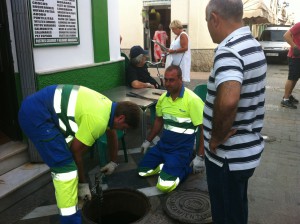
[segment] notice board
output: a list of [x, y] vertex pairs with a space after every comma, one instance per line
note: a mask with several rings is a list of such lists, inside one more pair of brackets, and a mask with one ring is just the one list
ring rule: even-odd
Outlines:
[[79, 44], [79, 32], [78, 17], [77, 0], [30, 0], [32, 28], [33, 36], [33, 45], [36, 46], [63, 45], [74, 45]]

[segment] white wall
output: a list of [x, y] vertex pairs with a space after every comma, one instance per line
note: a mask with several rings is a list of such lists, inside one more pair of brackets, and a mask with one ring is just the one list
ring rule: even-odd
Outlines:
[[191, 49], [214, 49], [217, 45], [212, 42], [207, 26], [207, 24], [205, 18], [205, 11], [208, 1], [209, 0], [190, 0], [189, 19], [189, 32], [191, 44]]
[[38, 47], [33, 48], [33, 53], [35, 65], [35, 70], [37, 73], [41, 72], [45, 72], [60, 69], [65, 69], [73, 67], [86, 65], [94, 63], [93, 45], [92, 32], [92, 24], [91, 17], [92, 19], [91, 10], [91, 2], [84, 0], [78, 0], [78, 21], [79, 27], [80, 43], [79, 45], [65, 46]]
[[[188, 33], [190, 33], [189, 25], [190, 27], [189, 20], [189, 8], [190, 0], [172, 0], [171, 3], [171, 22], [174, 20], [178, 20], [184, 25], [188, 25]], [[175, 38], [176, 36], [172, 31], [171, 33], [171, 40], [172, 42]]]
[[[184, 24], [188, 25], [189, 38], [190, 36], [191, 49], [214, 49], [216, 46], [211, 40], [207, 27], [205, 19], [205, 10], [208, 0], [171, 0], [171, 21], [175, 19], [180, 20]], [[144, 42], [143, 37], [143, 26], [141, 12], [143, 8], [143, 0], [119, 0], [119, 11], [120, 33], [123, 39], [122, 41], [121, 48], [126, 49], [130, 49], [134, 45], [139, 45], [143, 46]], [[172, 32], [171, 37], [171, 42], [176, 37]]]
[[[94, 56], [92, 26], [91, 1], [83, 0], [78, 0], [78, 18], [80, 41], [80, 45], [63, 46], [37, 47], [33, 49], [33, 53], [35, 65], [35, 70], [37, 73], [48, 72], [55, 70], [72, 68], [81, 66], [90, 65], [94, 63]], [[119, 22], [119, 4], [118, 0], [108, 0], [108, 15], [109, 31], [108, 29], [109, 40], [110, 60], [112, 61], [120, 59]]]
[[120, 53], [120, 40], [119, 17], [119, 7], [118, 0], [108, 0], [108, 20], [109, 38], [110, 58], [111, 61], [120, 59], [121, 58]]
[[142, 0], [119, 0], [119, 12], [120, 34], [122, 38], [121, 48], [128, 49], [135, 45], [139, 45], [143, 47], [144, 46], [143, 33], [144, 33], [143, 26], [142, 16], [143, 2]]

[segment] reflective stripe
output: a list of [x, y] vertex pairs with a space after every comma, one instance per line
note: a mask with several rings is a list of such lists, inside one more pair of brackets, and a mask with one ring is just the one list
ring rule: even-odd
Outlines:
[[197, 131], [197, 127], [194, 126], [193, 127], [191, 118], [184, 118], [176, 117], [172, 115], [168, 114], [164, 114], [163, 118], [165, 121], [164, 125], [164, 129], [172, 131], [178, 133], [191, 134], [193, 134]]
[[60, 128], [64, 131], [66, 131], [66, 127], [62, 120], [60, 118], [59, 120], [59, 124]]
[[67, 114], [68, 118], [69, 116], [71, 117], [75, 117], [75, 109], [77, 98], [79, 88], [78, 86], [74, 86], [70, 94], [68, 103]]
[[[67, 112], [66, 116], [68, 117], [68, 121], [64, 121], [67, 122], [68, 122], [72, 132], [76, 133], [78, 130], [78, 125], [73, 121], [69, 118], [71, 117], [72, 119], [75, 118], [75, 110], [77, 99], [78, 94], [79, 86], [73, 86], [73, 87], [69, 96], [69, 99], [66, 99], [68, 103]], [[55, 91], [54, 96], [54, 103], [53, 101], [55, 112], [58, 114], [62, 113], [62, 108], [61, 110], [62, 104], [61, 106], [62, 100], [62, 94], [64, 86], [62, 85], [58, 85]], [[67, 130], [66, 124], [60, 118], [59, 121], [59, 125], [62, 130], [66, 132]], [[68, 141], [70, 141], [70, 139], [68, 136]]]
[[157, 166], [155, 170], [151, 169], [146, 172], [139, 172], [139, 175], [142, 176], [149, 176], [154, 175], [160, 173], [162, 169], [164, 164], [161, 164]]
[[173, 190], [177, 187], [180, 181], [178, 177], [177, 177], [175, 181], [168, 181], [162, 180], [159, 176], [158, 181], [158, 182], [156, 186], [158, 189], [165, 193], [171, 192]]
[[54, 108], [56, 113], [61, 113], [61, 98], [62, 90], [63, 86], [62, 85], [58, 85], [55, 91], [54, 96]]
[[67, 216], [75, 214], [78, 210], [78, 206], [76, 206], [78, 205], [66, 208], [60, 208], [59, 210], [59, 214], [62, 216]]
[[166, 125], [165, 123], [164, 128], [164, 129], [172, 131], [178, 133], [190, 134], [194, 134], [197, 130], [198, 129], [194, 130], [196, 129], [189, 129], [181, 128], [169, 125]]
[[74, 137], [74, 136], [69, 135], [69, 136], [65, 138], [65, 141], [68, 143], [72, 141]]
[[184, 118], [176, 117], [172, 115], [168, 114], [164, 114], [163, 117], [163, 119], [169, 119], [179, 123], [190, 123], [192, 122], [191, 118]]
[[175, 181], [165, 180], [164, 180], [159, 177], [158, 180], [158, 184], [163, 187], [170, 187], [174, 185], [175, 183], [177, 187], [177, 184], [178, 186], [180, 180], [179, 180], [178, 176]]
[[73, 121], [69, 119], [68, 122], [69, 120], [69, 124], [73, 132], [76, 133], [78, 130], [78, 125]]
[[65, 173], [57, 173], [51, 172], [52, 178], [53, 180], [58, 181], [67, 181], [77, 178], [78, 174], [77, 170], [73, 171]]

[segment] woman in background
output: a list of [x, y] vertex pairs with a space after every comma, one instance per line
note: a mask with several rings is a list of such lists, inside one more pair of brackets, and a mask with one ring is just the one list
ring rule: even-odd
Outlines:
[[[166, 47], [166, 42], [168, 38], [167, 32], [163, 30], [163, 25], [161, 24], [158, 25], [158, 30], [156, 30], [154, 36], [153, 35], [153, 40], [157, 41], [159, 43], [163, 46]], [[154, 43], [154, 57], [156, 62], [160, 61], [160, 60], [162, 57], [163, 50], [161, 48], [158, 44]], [[164, 57], [162, 61], [162, 65], [164, 68]]]
[[189, 38], [187, 33], [183, 31], [183, 27], [181, 22], [178, 20], [174, 20], [170, 23], [169, 27], [176, 36], [174, 40], [172, 42], [168, 51], [169, 54], [166, 61], [166, 67], [170, 66], [171, 64], [180, 66], [180, 67], [182, 71], [182, 79], [186, 87], [189, 84], [190, 80], [191, 57], [191, 53], [189, 43]]

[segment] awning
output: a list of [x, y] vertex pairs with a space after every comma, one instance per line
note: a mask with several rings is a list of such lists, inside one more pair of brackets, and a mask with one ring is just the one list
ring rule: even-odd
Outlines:
[[247, 23], [255, 24], [270, 23], [274, 23], [274, 19], [273, 14], [267, 7], [264, 3], [263, 0], [243, 0], [244, 7], [244, 11], [243, 20]]
[[154, 6], [167, 5], [171, 5], [171, 0], [143, 0], [143, 5], [146, 6]]

